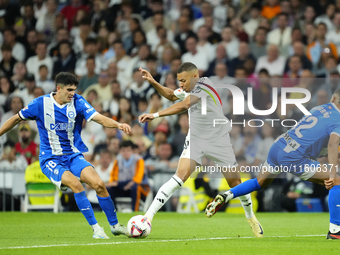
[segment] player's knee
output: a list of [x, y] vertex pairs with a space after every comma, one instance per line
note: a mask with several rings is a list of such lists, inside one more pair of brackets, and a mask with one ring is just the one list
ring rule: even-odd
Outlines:
[[176, 172], [176, 174], [175, 175], [180, 178], [183, 182], [183, 183], [189, 178], [190, 174], [191, 173]]
[[228, 184], [230, 187], [231, 188], [232, 188], [240, 184], [241, 184], [241, 179], [237, 178], [238, 179], [232, 179], [229, 181], [228, 179]]
[[93, 189], [95, 190], [97, 194], [101, 194], [106, 191], [106, 188], [105, 183], [101, 180], [98, 181], [94, 184]]
[[84, 191], [84, 189], [81, 183], [77, 180], [77, 181], [70, 182], [69, 184], [65, 184], [75, 193], [78, 193]]

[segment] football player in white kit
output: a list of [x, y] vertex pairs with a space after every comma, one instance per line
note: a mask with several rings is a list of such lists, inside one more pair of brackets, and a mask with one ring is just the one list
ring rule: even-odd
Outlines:
[[[198, 69], [193, 63], [186, 62], [181, 65], [177, 71], [177, 78], [180, 84], [180, 88], [176, 90], [169, 89], [156, 82], [149, 72], [141, 68], [139, 69], [143, 78], [149, 82], [161, 95], [171, 101], [182, 100], [181, 102], [174, 104], [168, 108], [153, 114], [144, 114], [139, 117], [139, 121], [143, 123], [151, 121], [155, 118], [172, 115], [188, 110], [189, 114], [189, 123], [190, 127], [175, 175], [159, 189], [154, 200], [145, 215], [151, 220], [157, 212], [166, 202], [178, 188], [182, 186], [196, 168], [196, 166], [201, 165], [203, 157], [206, 156], [214, 162], [215, 166], [230, 171], [222, 171], [230, 187], [234, 187], [241, 183], [239, 171], [236, 159], [229, 138], [230, 125], [214, 125], [214, 119], [227, 120], [223, 113], [221, 100], [212, 83], [207, 77], [199, 78]], [[247, 194], [239, 198], [244, 209], [247, 220], [250, 225], [253, 232], [256, 237], [263, 237], [263, 228], [253, 213], [251, 197]], [[201, 113], [203, 104], [206, 104], [206, 114]]]

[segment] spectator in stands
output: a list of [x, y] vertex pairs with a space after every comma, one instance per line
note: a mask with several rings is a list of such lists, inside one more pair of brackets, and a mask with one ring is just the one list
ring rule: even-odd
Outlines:
[[27, 161], [28, 165], [32, 163], [32, 157], [38, 156], [36, 154], [37, 144], [32, 141], [31, 138], [31, 128], [27, 122], [21, 122], [18, 127], [18, 134], [19, 142], [15, 144], [16, 151], [21, 155], [25, 157]]
[[38, 39], [38, 34], [36, 30], [29, 30], [27, 33], [26, 40], [27, 42], [25, 46], [26, 55], [24, 59], [26, 62], [27, 60], [27, 59], [37, 54], [35, 52], [37, 41], [38, 43], [39, 37]]
[[146, 37], [146, 36], [143, 30], [136, 30], [132, 35], [133, 39], [132, 43], [132, 47], [128, 52], [128, 53], [131, 57], [135, 57], [138, 53], [140, 47], [147, 44]]
[[233, 31], [236, 37], [240, 42], [244, 42], [248, 43], [249, 42], [249, 38], [247, 33], [244, 30], [241, 19], [237, 17], [233, 19], [232, 19], [230, 24], [233, 29]]
[[337, 49], [337, 52], [340, 53], [340, 12], [338, 12], [334, 14], [333, 22], [334, 26], [334, 29], [328, 31], [326, 35], [326, 40], [336, 45]]
[[56, 31], [54, 25], [55, 19], [58, 13], [57, 14], [57, 9], [58, 5], [56, 1], [57, 0], [47, 0], [46, 3], [47, 10], [46, 14], [41, 16], [36, 23], [35, 27], [36, 31], [37, 31], [44, 34], [45, 38], [45, 40], [49, 43], [51, 42], [53, 38]]
[[283, 87], [293, 87], [297, 85], [299, 81], [299, 79], [301, 75], [302, 69], [302, 65], [301, 58], [297, 55], [292, 55], [294, 56], [290, 57], [288, 66], [289, 68], [287, 72], [283, 75], [284, 80], [283, 81]]
[[21, 89], [22, 89], [25, 87], [24, 82], [24, 78], [27, 72], [27, 70], [25, 64], [21, 62], [17, 62], [14, 67], [14, 74], [11, 78], [16, 88]]
[[[49, 56], [53, 58], [55, 62], [56, 57], [60, 57], [60, 47], [59, 47], [61, 42], [69, 41], [70, 43], [70, 38], [69, 31], [65, 28], [58, 28], [56, 32], [55, 39], [49, 44], [48, 48]], [[71, 45], [72, 53], [73, 51], [72, 47]]]
[[285, 46], [289, 45], [291, 42], [291, 35], [292, 31], [291, 27], [288, 26], [288, 14], [284, 13], [280, 13], [279, 15], [278, 13], [277, 20], [278, 28], [275, 29], [269, 32], [267, 38], [268, 43], [276, 45], [281, 49]]
[[174, 54], [178, 55], [179, 46], [175, 43], [173, 41], [169, 41], [167, 38], [167, 30], [163, 27], [157, 27], [157, 30], [158, 44], [151, 44], [152, 46], [152, 51], [156, 57], [161, 58], [164, 52], [165, 48], [172, 48]]
[[89, 8], [86, 6], [82, 4], [82, 0], [72, 0], [70, 5], [65, 6], [61, 11], [60, 13], [66, 18], [67, 22], [67, 26], [69, 30], [72, 28], [73, 23], [73, 19], [79, 9], [86, 10], [84, 11], [89, 12]]
[[[27, 162], [25, 158], [21, 155], [17, 155], [14, 143], [10, 142], [6, 142], [4, 146], [4, 152], [0, 161], [0, 169], [4, 171], [9, 171], [5, 173], [1, 172], [0, 175], [0, 188], [7, 189], [11, 189], [13, 188], [12, 184], [14, 183], [13, 177], [13, 173], [10, 171], [20, 171], [24, 172], [27, 166]], [[14, 199], [14, 209], [19, 212], [20, 208], [20, 199], [16, 197], [13, 197], [7, 194], [6, 195], [6, 202], [5, 209], [9, 211], [11, 204], [11, 200]], [[3, 190], [0, 194], [1, 203], [0, 208], [3, 211]], [[4, 179], [6, 180], [4, 183]]]
[[107, 67], [105, 60], [99, 52], [98, 54], [97, 39], [93, 38], [86, 38], [85, 41], [84, 48], [84, 52], [82, 52], [81, 56], [77, 59], [75, 73], [78, 76], [83, 76], [87, 74], [87, 70], [86, 65], [88, 57], [93, 57], [95, 60], [95, 68], [94, 73], [99, 74], [102, 69], [106, 69]]
[[81, 77], [79, 83], [77, 87], [77, 92], [78, 94], [82, 94], [87, 88], [94, 84], [97, 84], [98, 82], [98, 76], [95, 72], [96, 66], [95, 58], [90, 56], [90, 57], [87, 58], [86, 63], [87, 74]]
[[35, 87], [33, 91], [34, 98], [37, 98], [41, 96], [45, 95], [45, 94], [44, 90], [40, 87]]
[[148, 148], [151, 146], [152, 142], [144, 133], [143, 127], [142, 124], [137, 121], [134, 121], [131, 126], [131, 135], [127, 136], [124, 136], [124, 140], [129, 140], [133, 142], [135, 145], [138, 140], [142, 140], [147, 149]]
[[210, 3], [208, 2], [203, 2], [201, 6], [201, 10], [202, 16], [194, 21], [193, 26], [193, 32], [198, 33], [199, 28], [203, 25], [205, 24], [205, 18], [212, 15], [213, 11], [213, 9]]
[[39, 71], [39, 67], [43, 64], [47, 66], [49, 71], [48, 75], [48, 79], [51, 79], [52, 77], [53, 66], [53, 62], [51, 58], [47, 55], [47, 46], [45, 42], [41, 41], [39, 41], [36, 46], [36, 56], [33, 56], [28, 59], [26, 63], [27, 71], [35, 76], [35, 79], [40, 79]]
[[12, 55], [12, 48], [10, 45], [4, 44], [1, 48], [2, 59], [0, 63], [0, 76], [5, 76], [9, 78], [10, 78], [13, 76], [14, 72], [14, 67], [17, 62], [17, 61]]
[[131, 205], [132, 211], [139, 211], [139, 192], [138, 187], [142, 182], [144, 175], [145, 171], [144, 166], [144, 160], [138, 155], [133, 153], [132, 147], [133, 143], [130, 141], [122, 141], [120, 145], [119, 153], [117, 156], [110, 174], [109, 187], [109, 191], [113, 201], [116, 205], [115, 198], [123, 196], [131, 197], [132, 201]]
[[204, 52], [208, 57], [208, 59], [209, 63], [215, 59], [216, 55], [215, 47], [208, 41], [209, 34], [208, 29], [206, 25], [201, 25], [203, 26], [199, 27], [197, 34], [198, 35], [197, 50], [198, 51]]
[[267, 0], [265, 6], [263, 6], [261, 13], [262, 16], [270, 20], [277, 16], [276, 15], [280, 13], [281, 11], [280, 5], [279, 5], [277, 0]]
[[[302, 64], [302, 69], [306, 69], [311, 70], [312, 68], [312, 64], [311, 62], [305, 54], [304, 46], [302, 42], [298, 41], [296, 41], [292, 43], [293, 49], [293, 55], [296, 55], [300, 57]], [[287, 60], [285, 70], [285, 72], [287, 72], [289, 68], [288, 66], [289, 60], [288, 58]]]
[[133, 73], [133, 79], [134, 81], [130, 86], [125, 92], [125, 97], [131, 100], [132, 106], [132, 112], [135, 113], [137, 112], [138, 105], [140, 98], [144, 98], [144, 97], [149, 101], [151, 97], [151, 96], [155, 91], [153, 87], [145, 80], [142, 77], [138, 69], [135, 69]]
[[[212, 44], [216, 44], [220, 42], [222, 40], [221, 37], [220, 33], [215, 32], [213, 29], [214, 28], [215, 28], [214, 24], [214, 20], [212, 16], [207, 16], [205, 19], [205, 25], [207, 29], [208, 33], [208, 41]], [[220, 28], [218, 31], [221, 30]]]
[[[247, 22], [243, 25], [245, 31], [251, 39], [254, 35], [259, 25], [260, 18], [260, 14], [261, 8], [258, 4], [252, 4], [250, 11], [250, 17]], [[253, 40], [249, 40], [251, 41]]]
[[209, 77], [215, 74], [215, 68], [218, 63], [222, 63], [226, 65], [228, 64], [228, 60], [226, 52], [226, 50], [223, 44], [218, 44], [216, 48], [216, 57], [209, 65], [207, 70], [204, 75], [205, 76]]
[[154, 142], [150, 148], [148, 150], [151, 157], [154, 158], [156, 157], [158, 146], [163, 143], [165, 143], [167, 142], [167, 138], [169, 134], [169, 128], [167, 124], [164, 124], [167, 122], [159, 124], [153, 131], [154, 137]]
[[238, 55], [239, 40], [234, 36], [233, 31], [231, 27], [225, 27], [222, 31], [221, 35], [222, 37], [222, 41], [221, 43], [225, 46], [228, 58], [230, 60], [239, 56]]
[[149, 57], [150, 53], [150, 48], [147, 44], [143, 44], [139, 47], [137, 56], [133, 57], [129, 62], [125, 69], [124, 76], [125, 74], [126, 83], [129, 87], [132, 81], [132, 77], [135, 70], [142, 66], [146, 66], [146, 59]]
[[26, 52], [25, 48], [21, 43], [17, 42], [16, 37], [16, 32], [12, 28], [8, 28], [3, 31], [4, 38], [4, 43], [12, 47], [12, 56], [18, 61], [24, 61]]
[[123, 90], [125, 89], [127, 85], [124, 72], [131, 59], [125, 52], [123, 42], [119, 40], [117, 40], [113, 42], [113, 47], [115, 54], [115, 56], [109, 59], [107, 63], [110, 65], [111, 63], [115, 63], [118, 70], [117, 71], [117, 79], [120, 83], [121, 86]]
[[[287, 0], [283, 0], [281, 1], [280, 2], [280, 13], [284, 13], [287, 14], [288, 22], [288, 26], [292, 28], [294, 27], [295, 22], [295, 18], [292, 12], [291, 3], [291, 1]], [[278, 16], [280, 15], [277, 15], [275, 19], [272, 23], [272, 24], [271, 28], [274, 29], [278, 28]]]
[[49, 71], [46, 65], [41, 65], [39, 68], [39, 73], [40, 79], [36, 80], [36, 86], [41, 87], [44, 91], [45, 94], [48, 94], [52, 92], [53, 91], [55, 91], [56, 87], [54, 82], [52, 79], [48, 79], [47, 76]]
[[9, 101], [11, 94], [15, 91], [15, 87], [12, 81], [7, 77], [1, 77], [0, 80], [0, 111], [8, 112], [10, 110], [10, 106]]
[[184, 64], [184, 62], [189, 62], [193, 63], [197, 66], [198, 70], [200, 76], [203, 76], [203, 74], [208, 68], [209, 63], [209, 59], [206, 52], [200, 51], [197, 50], [197, 38], [196, 36], [192, 36], [187, 38], [186, 42], [186, 46], [187, 52], [182, 55], [181, 60]]
[[263, 56], [259, 58], [256, 65], [255, 72], [257, 73], [263, 68], [267, 69], [270, 75], [283, 75], [284, 71], [285, 63], [285, 58], [279, 55], [279, 50], [277, 46], [275, 45], [268, 45], [267, 50], [267, 55]]
[[335, 11], [335, 6], [333, 3], [329, 3], [326, 9], [326, 13], [317, 17], [314, 22], [315, 25], [320, 25], [318, 24], [322, 23], [326, 25], [326, 29], [329, 31], [333, 30], [334, 27], [332, 23], [333, 18]]
[[253, 104], [256, 109], [261, 110], [265, 110], [270, 109], [271, 106], [268, 106], [271, 104], [272, 100], [272, 88], [269, 82], [270, 76], [267, 70], [262, 68], [259, 72], [258, 76], [259, 80], [259, 85], [253, 92], [253, 98], [257, 100], [253, 100]]
[[73, 47], [76, 53], [77, 54], [81, 54], [84, 49], [86, 40], [88, 38], [96, 38], [97, 36], [92, 30], [91, 25], [91, 21], [88, 17], [84, 17], [80, 22], [79, 30], [79, 34], [77, 34], [74, 38], [74, 40]]
[[183, 150], [183, 148], [186, 136], [187, 136], [189, 128], [189, 118], [187, 113], [183, 113], [179, 115], [178, 122], [179, 128], [175, 135], [174, 136], [172, 143], [172, 147], [174, 151], [174, 155], [179, 156], [180, 156]]
[[248, 43], [244, 42], [240, 42], [239, 44], [238, 53], [239, 51], [238, 57], [235, 58], [229, 61], [228, 66], [228, 71], [229, 76], [230, 76], [234, 77], [235, 73], [235, 68], [239, 66], [243, 66], [245, 62], [248, 58], [250, 58], [254, 60], [254, 62], [256, 62], [253, 56], [250, 52], [249, 48]]
[[16, 91], [15, 94], [16, 95], [23, 99], [24, 105], [26, 106], [34, 99], [33, 92], [34, 88], [36, 87], [36, 83], [34, 75], [30, 73], [27, 73], [24, 80], [25, 86], [24, 90]]
[[246, 125], [244, 128], [244, 138], [243, 145], [241, 149], [236, 156], [239, 156], [240, 154], [244, 155], [245, 159], [248, 164], [252, 164], [255, 162], [256, 154], [258, 150], [261, 139], [258, 133], [257, 132], [257, 127], [253, 126]]
[[60, 56], [57, 56], [57, 60], [54, 63], [53, 69], [53, 73], [52, 77], [55, 77], [58, 73], [63, 72], [69, 72], [74, 73], [76, 62], [76, 58], [73, 52], [71, 47], [72, 47], [70, 42], [66, 40], [59, 42], [59, 52]]
[[262, 139], [260, 142], [260, 144], [256, 153], [255, 160], [253, 164], [254, 166], [258, 166], [266, 160], [269, 151], [274, 142], [274, 139], [276, 139], [277, 134], [275, 134], [275, 130], [270, 122], [264, 122], [263, 126], [261, 128], [261, 133]]
[[327, 32], [327, 27], [325, 23], [319, 23], [316, 28], [316, 37], [314, 42], [308, 45], [307, 50], [307, 56], [314, 66], [315, 66], [320, 63], [321, 57], [323, 53], [329, 54], [333, 55], [338, 61], [338, 55], [336, 47], [333, 43], [327, 41], [325, 37]]
[[27, 29], [34, 29], [36, 24], [37, 20], [34, 16], [33, 4], [25, 4], [24, 7], [23, 22], [25, 25]]
[[[146, 34], [146, 37], [148, 45], [150, 45], [153, 50], [158, 46], [161, 41], [161, 39], [158, 35], [158, 31], [160, 27], [163, 27], [164, 21], [164, 16], [162, 12], [157, 12], [156, 14], [155, 12], [152, 18], [153, 20], [153, 28], [149, 30]], [[165, 39], [170, 43], [172, 43], [174, 39], [174, 36], [172, 31], [170, 30], [166, 30], [164, 27], [165, 35]]]
[[[95, 169], [98, 174], [100, 178], [104, 183], [107, 188], [109, 188], [108, 183], [109, 185], [110, 175], [111, 171], [113, 167], [113, 158], [111, 154], [108, 150], [102, 150], [100, 153], [99, 163], [100, 164], [96, 165]], [[90, 187], [90, 186], [86, 184], [86, 189], [88, 190], [87, 194], [87, 198], [88, 198], [95, 212], [96, 211], [101, 211], [95, 190]]]
[[188, 37], [195, 36], [195, 34], [190, 28], [189, 18], [186, 16], [181, 16], [178, 21], [179, 29], [179, 31], [175, 37], [175, 41], [179, 46], [182, 54], [186, 53], [187, 52], [186, 45], [186, 41]]
[[[111, 112], [109, 113], [113, 116], [117, 116], [119, 109], [119, 100], [121, 96], [121, 90], [120, 85], [118, 81], [113, 81], [110, 83], [111, 89], [111, 98], [103, 102], [103, 111], [106, 112]], [[113, 61], [112, 63], [114, 63]]]
[[102, 102], [111, 98], [111, 87], [109, 83], [109, 78], [107, 72], [107, 70], [102, 70], [99, 75], [98, 78], [98, 83], [90, 86], [82, 93], [82, 95], [86, 100], [89, 92], [89, 91], [94, 90], [97, 92], [99, 101]]
[[[176, 171], [179, 159], [179, 156], [173, 156], [171, 144], [167, 143], [163, 143], [158, 146], [157, 152], [157, 157], [153, 159], [149, 158], [145, 163], [146, 168], [151, 176], [154, 182], [153, 190], [154, 189], [155, 193]], [[171, 200], [171, 204], [165, 205], [166, 212], [167, 211], [175, 210], [178, 200], [179, 192], [175, 193]]]

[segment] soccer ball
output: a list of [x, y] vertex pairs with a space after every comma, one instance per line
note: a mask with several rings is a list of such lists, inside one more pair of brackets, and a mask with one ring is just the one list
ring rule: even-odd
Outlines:
[[136, 215], [138, 216], [133, 216], [129, 221], [127, 225], [128, 230], [131, 235], [131, 237], [138, 238], [144, 238], [148, 236], [150, 234], [151, 230], [151, 224], [150, 220], [146, 217], [141, 215]]

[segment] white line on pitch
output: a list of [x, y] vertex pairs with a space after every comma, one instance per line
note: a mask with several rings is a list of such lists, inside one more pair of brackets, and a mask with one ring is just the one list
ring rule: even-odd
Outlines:
[[[195, 241], [203, 241], [216, 240], [237, 239], [243, 239], [256, 238], [254, 237], [213, 237], [212, 238], [208, 238], [186, 239], [179, 239], [157, 240], [137, 240], [124, 242], [109, 242], [99, 243], [77, 244], [62, 244], [42, 245], [24, 246], [4, 247], [0, 248], [0, 250], [17, 249], [43, 248], [55, 247], [59, 247], [61, 246], [65, 247], [72, 246], [94, 246], [98, 245], [127, 244], [148, 243], [178, 242]], [[303, 237], [316, 237], [327, 236], [324, 234], [322, 235], [304, 235], [282, 236], [267, 236], [264, 238], [282, 238]]]

